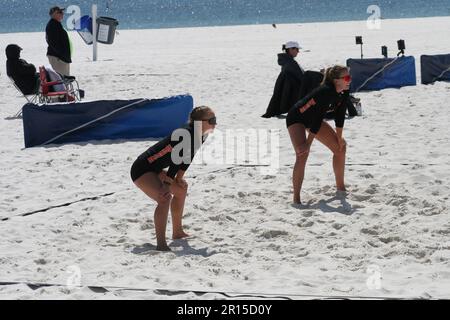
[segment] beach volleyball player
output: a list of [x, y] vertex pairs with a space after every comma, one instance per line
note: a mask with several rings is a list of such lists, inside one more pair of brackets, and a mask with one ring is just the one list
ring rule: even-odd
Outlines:
[[[321, 85], [304, 98], [297, 102], [289, 112], [286, 121], [287, 126], [289, 133], [296, 155], [296, 160], [293, 171], [293, 200], [294, 204], [301, 204], [301, 189], [304, 177], [306, 163], [309, 155], [310, 149], [314, 139], [318, 140], [323, 144], [330, 149], [333, 154], [333, 167], [335, 176], [337, 191], [345, 191], [344, 177], [346, 149], [346, 142], [343, 137], [343, 129], [346, 110], [345, 99], [348, 99], [348, 91], [351, 81], [351, 77], [347, 67], [337, 65], [326, 70], [325, 76]], [[329, 124], [324, 121], [325, 115], [330, 112], [335, 112], [335, 119], [336, 131]], [[308, 136], [305, 135], [308, 130]]]
[[166, 227], [170, 208], [172, 219], [172, 239], [178, 239], [190, 236], [183, 231], [182, 218], [188, 185], [184, 178], [185, 173], [194, 157], [196, 152], [204, 142], [208, 133], [212, 132], [216, 125], [216, 117], [211, 108], [203, 106], [192, 109], [189, 124], [182, 128], [176, 130], [169, 136], [160, 141], [141, 154], [134, 162], [131, 169], [131, 177], [135, 185], [157, 204], [154, 214], [154, 221], [157, 240], [157, 251], [170, 251], [166, 241]]

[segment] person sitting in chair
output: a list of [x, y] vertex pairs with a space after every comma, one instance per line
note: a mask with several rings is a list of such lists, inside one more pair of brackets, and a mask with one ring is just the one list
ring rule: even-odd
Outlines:
[[[48, 92], [63, 92], [69, 90], [74, 87], [70, 84], [75, 80], [75, 77], [69, 76], [63, 76], [55, 71], [49, 66], [45, 66], [43, 69], [45, 73], [45, 81], [42, 82], [40, 73], [37, 71], [35, 66], [25, 60], [20, 58], [20, 53], [23, 49], [15, 44], [10, 44], [5, 49], [7, 60], [6, 67], [8, 76], [12, 79], [19, 90], [25, 95], [31, 95], [40, 93], [40, 86], [47, 81], [50, 82], [59, 82], [48, 87]], [[56, 97], [52, 100], [61, 101], [73, 101], [77, 99], [73, 95], [68, 93], [66, 97], [58, 98]], [[84, 90], [78, 89], [79, 98], [84, 98]]]
[[7, 58], [6, 66], [7, 74], [10, 78], [12, 78], [16, 85], [21, 91], [25, 95], [29, 95], [38, 93], [39, 89], [39, 73], [36, 72], [36, 67], [25, 60], [20, 58], [20, 53], [22, 50], [22, 48], [15, 44], [11, 44], [6, 47], [5, 51]]

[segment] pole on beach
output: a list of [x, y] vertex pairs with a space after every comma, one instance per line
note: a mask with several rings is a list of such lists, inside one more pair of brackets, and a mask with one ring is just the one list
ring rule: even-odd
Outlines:
[[356, 44], [361, 46], [361, 59], [363, 59], [363, 43], [362, 36], [356, 36], [355, 38]]
[[93, 4], [92, 7], [92, 20], [93, 42], [93, 61], [97, 61], [97, 4]]

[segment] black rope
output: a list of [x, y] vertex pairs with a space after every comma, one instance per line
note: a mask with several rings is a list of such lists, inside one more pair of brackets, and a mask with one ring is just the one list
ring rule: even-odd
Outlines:
[[[108, 193], [92, 197], [84, 198], [76, 201], [68, 202], [63, 204], [51, 206], [43, 209], [38, 210], [20, 214], [5, 218], [0, 219], [1, 222], [10, 220], [11, 219], [17, 217], [24, 217], [32, 215], [39, 213], [48, 211], [52, 209], [69, 206], [76, 203], [93, 200], [97, 200], [101, 198], [113, 195], [119, 192], [111, 192], [113, 193]], [[228, 167], [226, 168], [206, 173], [209, 174], [225, 171], [234, 168], [232, 167]], [[192, 178], [196, 178], [199, 176], [197, 175]], [[130, 190], [128, 189], [127, 190], [119, 191], [121, 192]]]
[[[292, 300], [291, 297], [323, 299], [338, 299], [342, 300], [355, 299], [368, 299], [372, 300], [376, 299], [391, 300], [408, 300], [413, 298], [407, 297], [400, 298], [398, 297], [374, 296], [350, 296], [352, 295], [344, 296], [309, 295], [303, 294], [276, 294], [254, 293], [225, 292], [221, 291], [182, 290], [164, 289], [140, 288], [107, 286], [106, 286], [74, 286], [78, 288], [87, 288], [96, 293], [103, 293], [110, 292], [114, 290], [133, 291], [143, 292], [150, 291], [166, 295], [178, 295], [182, 294], [193, 293], [199, 296], [207, 294], [219, 294], [229, 298], [241, 298], [246, 297], [251, 298]], [[23, 284], [34, 290], [45, 287], [68, 287], [67, 285], [59, 284], [16, 281], [9, 281], [7, 282], [0, 282], [0, 286], [6, 286]]]
[[[48, 211], [52, 209], [57, 208], [68, 206], [76, 203], [81, 202], [93, 200], [97, 200], [104, 197], [110, 196], [118, 192], [111, 192], [113, 193], [108, 193], [101, 195], [93, 197], [86, 198], [75, 201], [53, 206], [47, 207], [47, 208], [25, 213], [6, 218], [0, 219], [0, 221], [7, 221], [14, 217], [18, 217], [22, 216], [23, 217], [39, 213]], [[212, 174], [222, 172], [238, 167], [244, 168], [257, 167], [267, 167], [271, 165], [255, 164], [257, 165], [249, 164], [239, 164], [241, 165], [236, 165], [229, 167], [201, 174]], [[383, 165], [385, 164], [367, 163], [347, 163], [346, 166], [372, 166]], [[416, 165], [431, 166], [436, 166], [440, 164], [428, 164], [406, 163], [400, 163], [399, 166], [412, 166]], [[314, 163], [309, 166], [320, 166], [325, 165], [322, 163]], [[284, 165], [284, 167], [292, 167], [292, 165]], [[193, 178], [196, 178], [200, 175], [194, 175]]]
[[107, 193], [102, 195], [91, 197], [85, 198], [75, 201], [62, 204], [58, 205], [51, 206], [44, 209], [42, 209], [30, 212], [24, 213], [10, 217], [4, 218], [0, 220], [1, 221], [7, 221], [15, 217], [22, 217], [29, 216], [34, 214], [48, 211], [52, 209], [57, 208], [69, 206], [76, 203], [81, 202], [92, 200], [97, 200], [101, 198], [115, 194], [117, 192], [113, 192], [111, 193]]
[[[228, 167], [228, 168], [210, 172], [208, 173], [215, 173], [238, 167], [269, 167], [272, 165], [268, 164], [237, 164], [232, 167]], [[349, 166], [379, 166], [390, 165], [394, 165], [396, 164], [371, 163], [347, 163], [344, 165]], [[400, 163], [396, 165], [404, 166], [432, 166], [445, 165], [447, 164], [427, 163]], [[327, 163], [311, 163], [306, 165], [310, 166], [322, 166], [326, 164]], [[279, 165], [282, 166], [287, 167], [291, 167], [294, 165], [292, 164], [287, 164], [283, 165]]]
[[[345, 166], [390, 166], [395, 165], [397, 164], [393, 164], [371, 163], [346, 163]], [[400, 163], [396, 165], [403, 166], [430, 166], [447, 165], [445, 164], [439, 164], [431, 163], [427, 164], [423, 163], [420, 164], [416, 163]], [[325, 164], [323, 163], [314, 163], [310, 164], [307, 164], [307, 166], [322, 166]], [[285, 165], [285, 167], [291, 167], [294, 165]]]

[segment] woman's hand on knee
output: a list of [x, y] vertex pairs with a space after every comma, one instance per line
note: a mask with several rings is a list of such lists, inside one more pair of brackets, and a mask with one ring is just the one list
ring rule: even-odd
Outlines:
[[182, 197], [186, 195], [187, 193], [188, 186], [187, 182], [183, 179], [175, 179], [174, 182], [171, 187], [171, 190], [174, 196], [178, 197]]
[[187, 190], [188, 186], [188, 184], [185, 179], [181, 178], [177, 178], [176, 177], [175, 182], [177, 185], [179, 187], [184, 190]]

